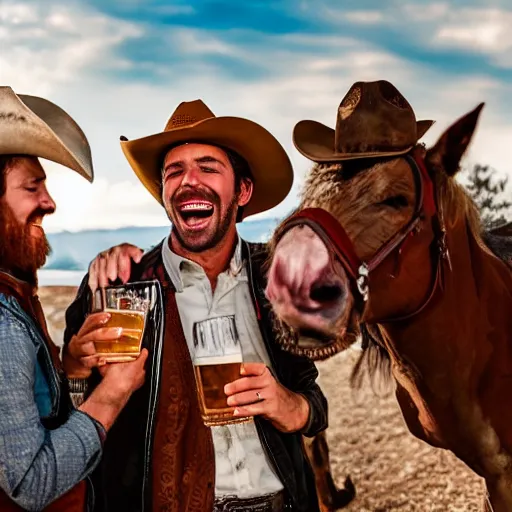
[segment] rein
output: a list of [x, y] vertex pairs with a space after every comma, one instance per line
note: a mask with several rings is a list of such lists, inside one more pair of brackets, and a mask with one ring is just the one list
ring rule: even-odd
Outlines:
[[356, 254], [353, 244], [345, 230], [335, 217], [322, 208], [306, 208], [293, 215], [281, 225], [276, 235], [277, 242], [293, 227], [307, 225], [315, 232], [337, 257], [350, 278], [356, 285], [358, 291], [365, 303], [369, 299], [369, 284], [371, 273], [396, 250], [400, 254], [406, 241], [420, 232], [422, 216], [426, 215], [432, 218], [436, 245], [436, 262], [435, 277], [432, 283], [431, 289], [426, 299], [414, 312], [407, 315], [385, 320], [389, 322], [408, 319], [418, 314], [426, 308], [433, 298], [438, 287], [442, 287], [442, 260], [447, 260], [451, 271], [451, 263], [446, 241], [446, 233], [442, 211], [438, 211], [435, 198], [434, 185], [422, 158], [413, 152], [404, 156], [412, 170], [417, 189], [416, 202], [414, 211], [410, 221], [386, 242], [380, 248], [368, 261], [362, 261]]

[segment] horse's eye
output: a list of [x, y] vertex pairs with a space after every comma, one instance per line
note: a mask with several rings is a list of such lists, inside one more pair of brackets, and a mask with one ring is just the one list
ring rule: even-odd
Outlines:
[[379, 205], [390, 207], [395, 209], [399, 209], [404, 208], [408, 206], [408, 201], [406, 197], [402, 195], [396, 195], [398, 196], [393, 196], [386, 199], [380, 202]]

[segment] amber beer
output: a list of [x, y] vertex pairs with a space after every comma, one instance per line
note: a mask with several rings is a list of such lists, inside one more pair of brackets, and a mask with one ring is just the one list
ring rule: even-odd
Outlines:
[[131, 310], [120, 310], [107, 308], [103, 311], [110, 313], [111, 317], [104, 325], [105, 328], [114, 327], [122, 328], [122, 334], [119, 339], [111, 341], [99, 341], [95, 342], [95, 347], [98, 354], [103, 355], [106, 362], [126, 362], [135, 360], [140, 355], [142, 338], [144, 329], [145, 313], [141, 311]]
[[194, 367], [198, 398], [203, 421], [206, 426], [218, 426], [249, 421], [251, 418], [232, 416], [235, 408], [227, 405], [227, 397], [224, 391], [225, 385], [240, 378], [240, 373], [242, 362], [242, 353], [234, 316], [230, 315], [207, 319], [194, 324], [193, 330], [195, 351], [194, 356]]
[[201, 412], [203, 420], [206, 426], [216, 426], [244, 422], [249, 419], [245, 417], [234, 417], [233, 414], [235, 407], [228, 406], [227, 397], [224, 391], [225, 385], [240, 378], [241, 361], [233, 362], [226, 362], [227, 358], [223, 357], [223, 362], [209, 361], [209, 364], [197, 364], [194, 366]]
[[95, 341], [96, 354], [102, 355], [106, 362], [126, 362], [135, 360], [140, 354], [145, 325], [147, 311], [150, 301], [150, 287], [133, 283], [122, 286], [99, 288], [93, 296], [91, 308], [92, 312], [102, 311], [110, 313], [110, 318], [103, 326], [107, 328], [122, 328], [122, 333], [119, 339], [106, 341]]

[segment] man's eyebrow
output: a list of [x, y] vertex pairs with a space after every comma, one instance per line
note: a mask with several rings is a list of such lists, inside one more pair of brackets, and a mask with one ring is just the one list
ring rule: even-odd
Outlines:
[[226, 167], [224, 163], [224, 162], [211, 156], [206, 156], [202, 157], [195, 159], [195, 162], [200, 163], [217, 163], [223, 166], [224, 167]]
[[27, 180], [27, 182], [35, 184], [38, 184], [46, 181], [46, 176], [41, 176], [37, 177], [32, 177]]
[[[199, 164], [210, 163], [217, 163], [226, 168], [226, 165], [222, 161], [211, 156], [204, 156], [196, 159], [194, 161]], [[177, 167], [180, 168], [184, 167], [184, 161], [174, 161], [164, 166], [162, 173], [166, 173], [169, 169]]]
[[183, 167], [184, 165], [183, 161], [175, 161], [163, 166], [162, 173], [164, 173], [171, 168], [176, 167]]

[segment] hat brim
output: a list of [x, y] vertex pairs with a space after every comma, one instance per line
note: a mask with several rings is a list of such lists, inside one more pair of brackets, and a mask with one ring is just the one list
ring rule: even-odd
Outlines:
[[62, 109], [53, 103], [40, 97], [25, 95], [16, 95], [10, 87], [0, 87], [0, 154], [28, 155], [47, 159], [72, 169], [89, 181], [93, 182], [94, 174], [90, 147], [84, 133], [75, 121]]
[[[293, 142], [298, 151], [304, 156], [310, 160], [316, 162], [331, 162], [370, 158], [382, 158], [392, 156], [398, 156], [409, 152], [414, 146], [398, 150], [382, 152], [338, 153], [334, 151], [335, 145], [335, 130], [319, 122], [310, 120], [304, 120], [296, 124], [293, 131]], [[435, 121], [427, 120], [417, 121], [417, 138], [420, 139], [432, 125]]]
[[249, 202], [244, 208], [244, 218], [270, 209], [281, 203], [288, 194], [293, 184], [293, 169], [286, 151], [273, 135], [260, 125], [249, 120], [235, 117], [213, 117], [194, 124], [134, 140], [120, 142], [123, 152], [138, 178], [156, 200], [163, 204], [161, 195], [162, 167], [164, 156], [170, 147], [180, 143], [193, 142], [222, 146], [236, 152], [247, 161], [254, 179], [253, 193]]

